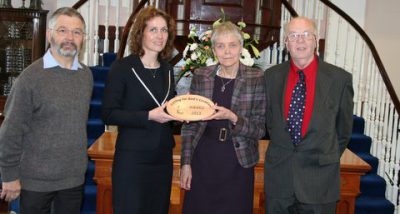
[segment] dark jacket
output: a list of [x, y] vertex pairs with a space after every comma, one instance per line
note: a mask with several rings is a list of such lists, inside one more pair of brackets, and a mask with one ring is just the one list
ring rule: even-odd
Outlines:
[[340, 194], [340, 158], [348, 143], [351, 135], [352, 127], [353, 96], [352, 79], [351, 75], [342, 69], [319, 60], [316, 80], [314, 106], [310, 123], [302, 142], [295, 147], [292, 143], [289, 133], [286, 128], [286, 121], [284, 115], [284, 103], [287, 79], [290, 66], [289, 61], [273, 67], [265, 72], [266, 81], [267, 109], [267, 128], [271, 138], [265, 159], [265, 192], [267, 197], [282, 198], [296, 197], [300, 202], [312, 204], [320, 204], [333, 202], [339, 200]]
[[[135, 75], [131, 68], [133, 68], [139, 76], [144, 80], [143, 76], [145, 75], [144, 67], [139, 57], [135, 55], [131, 55], [113, 63], [110, 70], [106, 84], [103, 101], [102, 114], [102, 118], [107, 125], [118, 125], [118, 135], [116, 145], [116, 149], [132, 150], [139, 151], [143, 150], [146, 151], [157, 149], [161, 143], [167, 144], [172, 148], [174, 145], [171, 123], [167, 123], [161, 124], [148, 119], [148, 112], [158, 106]], [[166, 101], [175, 96], [175, 91], [173, 73], [172, 67], [165, 61], [161, 61], [160, 65], [165, 84], [163, 96], [167, 96]], [[154, 84], [153, 82], [145, 81], [146, 85]], [[168, 89], [170, 79], [170, 88]]]

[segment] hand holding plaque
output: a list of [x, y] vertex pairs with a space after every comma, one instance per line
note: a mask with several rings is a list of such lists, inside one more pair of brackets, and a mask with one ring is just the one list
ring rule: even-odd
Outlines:
[[187, 121], [196, 121], [201, 120], [210, 116], [215, 113], [215, 109], [213, 108], [214, 104], [211, 100], [205, 97], [197, 95], [180, 95], [168, 101], [167, 107], [167, 112], [173, 117]]

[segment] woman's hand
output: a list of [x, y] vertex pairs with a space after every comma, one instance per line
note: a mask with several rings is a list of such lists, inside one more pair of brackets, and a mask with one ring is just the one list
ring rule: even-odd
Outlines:
[[150, 111], [149, 112], [149, 120], [151, 120], [155, 121], [159, 123], [165, 123], [173, 120], [182, 121], [177, 119], [178, 118], [173, 117], [165, 112], [165, 107], [166, 109], [167, 102], [162, 105], [162, 106], [155, 108]]
[[213, 107], [216, 112], [212, 115], [208, 117], [203, 119], [204, 120], [210, 120], [214, 119], [217, 120], [221, 120], [225, 119], [230, 120], [233, 124], [237, 124], [236, 123], [238, 119], [237, 115], [230, 110], [224, 107], [220, 106], [219, 107], [216, 103]]
[[181, 167], [180, 176], [180, 184], [181, 188], [186, 189], [184, 190], [189, 190], [191, 189], [191, 185], [192, 175], [191, 166], [187, 164]]

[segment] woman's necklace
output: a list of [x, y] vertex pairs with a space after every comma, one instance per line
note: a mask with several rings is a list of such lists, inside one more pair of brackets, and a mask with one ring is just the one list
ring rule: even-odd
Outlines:
[[158, 68], [154, 69], [147, 69], [150, 70], [151, 74], [153, 78], [156, 78], [156, 73], [157, 75]]
[[155, 78], [159, 67], [160, 67], [160, 63], [157, 61], [154, 63], [145, 63], [141, 58], [141, 60], [143, 64], [144, 68], [150, 71], [153, 78]]
[[221, 83], [222, 81], [221, 92], [224, 92], [226, 87], [230, 82], [234, 80], [235, 79], [231, 79], [225, 83], [226, 82], [224, 82], [222, 77], [220, 77]]
[[221, 90], [222, 94], [225, 90], [227, 85], [235, 79], [236, 78], [233, 78], [226, 82], [225, 83], [221, 74], [220, 75], [221, 68], [219, 67], [217, 71], [217, 73], [219, 76], [222, 83]]

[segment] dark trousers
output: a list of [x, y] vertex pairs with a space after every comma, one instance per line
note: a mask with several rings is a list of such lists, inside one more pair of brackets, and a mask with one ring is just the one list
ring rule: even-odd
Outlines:
[[83, 197], [83, 185], [73, 188], [55, 191], [49, 192], [39, 192], [23, 190], [21, 191], [20, 200], [20, 214], [79, 214]]
[[274, 198], [266, 197], [265, 205], [266, 207], [266, 213], [281, 214], [335, 214], [336, 212], [336, 202], [334, 202], [323, 204], [307, 204], [299, 202], [295, 197], [287, 198]]

